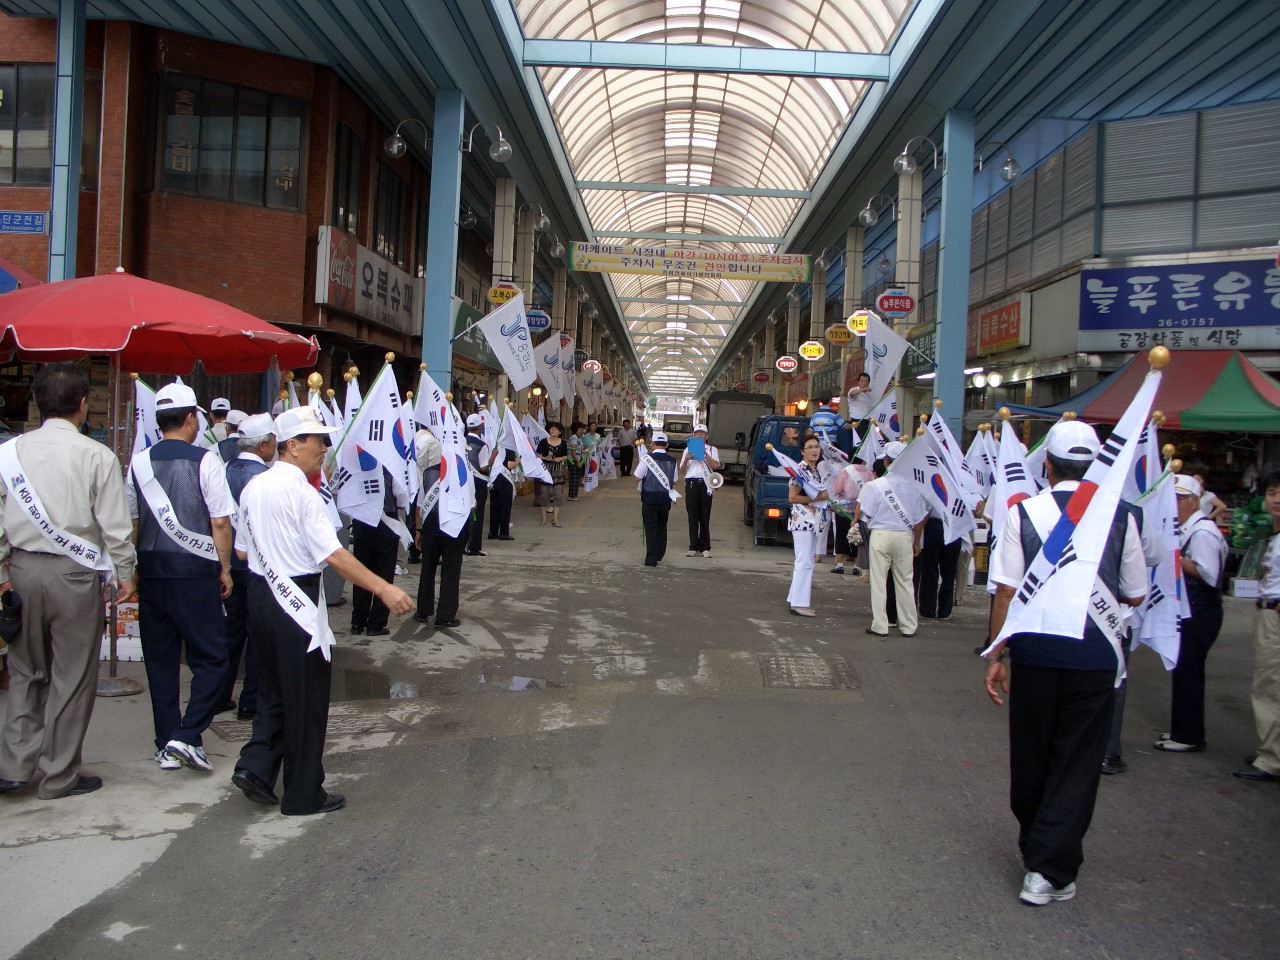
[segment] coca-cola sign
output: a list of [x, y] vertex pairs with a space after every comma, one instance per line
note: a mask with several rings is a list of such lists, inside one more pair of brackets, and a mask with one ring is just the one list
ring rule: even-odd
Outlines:
[[412, 277], [389, 261], [361, 246], [350, 235], [331, 226], [320, 227], [316, 264], [325, 266], [317, 270], [316, 303], [378, 323], [404, 333], [419, 333], [421, 328], [423, 281]]

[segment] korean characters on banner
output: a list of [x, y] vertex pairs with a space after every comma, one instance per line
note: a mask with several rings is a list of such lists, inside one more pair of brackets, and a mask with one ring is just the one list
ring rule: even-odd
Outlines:
[[1265, 259], [1109, 267], [1083, 270], [1081, 277], [1079, 347], [1089, 351], [1135, 351], [1163, 345], [1171, 349], [1280, 349], [1280, 269], [1271, 258]]

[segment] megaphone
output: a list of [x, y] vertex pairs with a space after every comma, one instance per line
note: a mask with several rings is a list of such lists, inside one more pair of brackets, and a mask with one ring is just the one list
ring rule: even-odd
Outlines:
[[705, 480], [707, 487], [713, 491], [722, 487], [725, 481], [723, 475], [718, 472], [710, 472]]

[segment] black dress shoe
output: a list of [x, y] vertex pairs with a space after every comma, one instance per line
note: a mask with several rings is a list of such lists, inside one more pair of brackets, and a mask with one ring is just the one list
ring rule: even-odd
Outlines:
[[356, 636], [364, 634], [365, 630], [366, 629], [362, 626], [359, 627], [352, 625], [349, 630], [349, 635]]
[[501, 541], [513, 541], [517, 539], [512, 536], [508, 535], [506, 536], [500, 536], [498, 539]]
[[869, 627], [865, 629], [866, 634], [879, 637], [883, 639], [888, 637], [888, 633], [880, 633]]
[[237, 702], [233, 699], [228, 699], [214, 709], [215, 715], [232, 711], [237, 708]]
[[236, 713], [236, 719], [240, 721], [252, 721], [257, 716], [257, 711], [253, 709], [238, 709]]
[[15, 791], [26, 788], [29, 784], [28, 780], [13, 780], [0, 778], [0, 793], [6, 793]]
[[497, 535], [492, 533], [488, 535], [487, 539], [490, 540], [494, 540], [499, 539]]
[[[344, 795], [333, 793], [327, 793], [326, 798], [322, 803], [318, 809], [304, 813], [285, 814], [288, 815], [310, 815], [322, 813], [327, 813], [342, 809], [347, 803]], [[286, 813], [282, 809], [281, 813]]]
[[387, 636], [392, 632], [387, 627], [370, 627], [364, 631], [365, 635], [370, 636]]
[[453, 620], [442, 621], [438, 620], [434, 622], [437, 628], [450, 628], [460, 626], [462, 622], [458, 619], [451, 619]]
[[84, 795], [95, 791], [99, 789], [103, 786], [103, 781], [101, 777], [80, 775], [73, 786], [68, 790], [59, 796], [58, 798]]
[[1245, 769], [1234, 771], [1233, 776], [1240, 779], [1257, 782], [1275, 782], [1280, 781], [1280, 776], [1261, 769], [1254, 766], [1251, 766]]
[[417, 622], [425, 624], [431, 622], [433, 614], [430, 610], [424, 614], [422, 613], [415, 613], [412, 619]]
[[270, 787], [255, 774], [245, 769], [237, 768], [231, 778], [233, 784], [241, 790], [247, 799], [263, 805], [274, 806], [278, 805], [279, 800]]

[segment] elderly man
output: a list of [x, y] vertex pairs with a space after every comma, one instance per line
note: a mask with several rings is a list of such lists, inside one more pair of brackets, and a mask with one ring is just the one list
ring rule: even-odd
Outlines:
[[43, 800], [85, 794], [102, 787], [102, 778], [80, 773], [82, 746], [94, 705], [104, 614], [100, 576], [109, 576], [120, 586], [119, 600], [131, 600], [136, 588], [130, 519], [118, 461], [107, 447], [80, 434], [86, 418], [90, 388], [87, 373], [70, 363], [43, 365], [34, 379], [34, 397], [44, 419], [41, 428], [0, 446], [0, 595], [12, 591], [22, 598], [22, 621], [17, 640], [9, 647], [10, 684], [3, 738], [0, 742], [0, 792], [18, 791], [38, 779], [37, 793]]
[[616, 442], [619, 452], [619, 468], [621, 476], [626, 477], [632, 474], [635, 455], [635, 443], [637, 439], [637, 431], [633, 429], [631, 419], [624, 419], [621, 427], [616, 434]]
[[[133, 457], [127, 491], [135, 521], [139, 577], [139, 624], [152, 704], [156, 743], [155, 759], [162, 769], [174, 769], [176, 760], [204, 773], [214, 769], [202, 748], [202, 735], [219, 707], [226, 672], [227, 636], [223, 602], [232, 592], [230, 564], [235, 503], [227, 484], [224, 464], [216, 452], [194, 446], [198, 428], [196, 396], [189, 386], [171, 383], [156, 393], [156, 421], [163, 439]], [[192, 675], [189, 701], [185, 715], [180, 708], [180, 678], [183, 653]]]
[[[228, 648], [227, 668], [219, 696], [219, 711], [236, 709], [238, 720], [251, 720], [256, 713], [257, 685], [256, 672], [248, 628], [248, 563], [233, 555], [231, 562], [232, 592], [224, 602], [227, 620]], [[274, 459], [276, 443], [273, 417], [264, 413], [248, 417], [241, 421], [236, 441], [239, 451], [238, 457], [226, 465], [226, 476], [229, 490], [237, 506], [247, 482], [268, 469], [268, 461]], [[244, 680], [238, 705], [232, 696], [243, 653], [244, 660]]]
[[[340, 546], [323, 499], [307, 478], [321, 468], [333, 428], [321, 423], [311, 407], [303, 406], [282, 412], [274, 426], [280, 462], [248, 483], [241, 496], [236, 552], [249, 563], [249, 614], [260, 684], [258, 708], [251, 740], [242, 750], [231, 780], [250, 800], [266, 805], [278, 804], [282, 815], [303, 815], [332, 812], [346, 805], [343, 795], [325, 792], [322, 758], [329, 706], [332, 636], [323, 602], [320, 571], [327, 564], [347, 579], [376, 595], [395, 614], [406, 614], [413, 603], [403, 591], [374, 574]], [[274, 785], [283, 766], [284, 792], [277, 801]]]
[[[1121, 664], [1119, 648], [1107, 634], [1089, 618], [1074, 636], [1018, 632], [994, 647], [1016, 593], [1101, 447], [1093, 429], [1078, 420], [1057, 423], [1046, 437], [1047, 471], [1052, 487], [1010, 509], [992, 557], [991, 578], [997, 586], [990, 620], [992, 651], [986, 664], [985, 690], [994, 704], [1003, 705], [1002, 692], [1009, 695], [1010, 788], [1011, 808], [1020, 825], [1019, 845], [1026, 871], [1019, 899], [1034, 906], [1073, 899], [1077, 874], [1083, 859], [1083, 838], [1091, 820], [1111, 725], [1115, 683]], [[1122, 501], [1115, 513], [1096, 578], [1118, 602], [1135, 607], [1143, 601], [1149, 580], [1134, 510]], [[1002, 658], [1005, 645], [1012, 651], [1012, 677]]]
[[671, 505], [680, 495], [673, 490], [678, 464], [667, 452], [668, 438], [664, 432], [654, 432], [652, 442], [653, 452], [641, 448], [640, 461], [634, 472], [634, 476], [639, 482], [642, 506], [642, 521], [646, 546], [645, 567], [656, 567], [666, 554], [668, 519]]
[[[420, 430], [415, 437], [415, 460], [422, 473], [418, 507], [420, 519], [417, 540], [422, 556], [415, 621], [425, 623], [433, 619], [436, 628], [453, 628], [461, 625], [458, 614], [461, 570], [469, 528], [465, 524], [456, 536], [450, 536], [439, 527], [439, 511], [441, 446], [437, 438], [427, 430]], [[436, 589], [437, 570], [440, 578], [439, 600], [437, 604]]]
[[[858, 499], [853, 522], [865, 521], [869, 531], [869, 568], [872, 620], [865, 633], [885, 639], [890, 625], [897, 625], [904, 638], [914, 636], [918, 626], [918, 614], [913, 591], [913, 560], [919, 553], [922, 533], [928, 514], [928, 505], [910, 477], [901, 477], [884, 473], [863, 486]], [[886, 445], [885, 463], [897, 458], [906, 447], [899, 440]], [[892, 615], [889, 610], [891, 600], [895, 608]]]
[[1272, 534], [1263, 563], [1263, 575], [1259, 585], [1254, 624], [1254, 663], [1252, 685], [1252, 703], [1258, 739], [1258, 752], [1248, 759], [1246, 767], [1232, 773], [1236, 778], [1260, 782], [1280, 782], [1280, 471], [1274, 471], [1262, 478], [1264, 509], [1272, 519]]
[[[708, 432], [705, 424], [695, 423], [691, 437], [698, 443], [691, 443], [693, 451], [687, 446], [680, 460], [680, 469], [685, 471], [685, 493], [689, 532], [689, 548], [685, 556], [711, 558], [711, 542], [709, 525], [712, 506], [713, 489], [707, 483], [710, 474], [721, 467], [718, 448], [706, 443]], [[694, 456], [697, 449], [701, 447], [701, 456]]]

